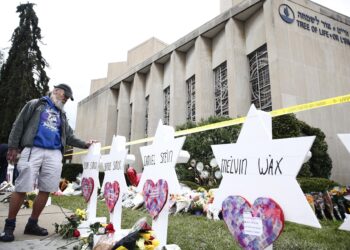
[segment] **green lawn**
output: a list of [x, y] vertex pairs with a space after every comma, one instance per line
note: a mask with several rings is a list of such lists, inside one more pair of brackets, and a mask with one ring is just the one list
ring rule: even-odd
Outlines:
[[[201, 249], [210, 250], [218, 249], [222, 250], [227, 249], [240, 249], [234, 241], [223, 221], [215, 221], [209, 220], [203, 216], [196, 216], [185, 213], [186, 214], [170, 215], [169, 219], [168, 236], [168, 244], [177, 244], [182, 250], [197, 250]], [[341, 223], [336, 221], [321, 221], [322, 229], [317, 229], [310, 227], [287, 222], [283, 232], [273, 246], [274, 249], [295, 249], [315, 249], [319, 250], [324, 249], [330, 249], [335, 250], [342, 249], [346, 250], [350, 249], [350, 232], [337, 230]], [[82, 197], [52, 196], [53, 203], [73, 211], [77, 208], [86, 208], [86, 203]], [[147, 216], [151, 225], [150, 218], [145, 210], [141, 210], [123, 209], [122, 224], [122, 228], [130, 228], [139, 218]], [[109, 213], [104, 202], [100, 201], [98, 203], [97, 216], [104, 216], [108, 217]]]

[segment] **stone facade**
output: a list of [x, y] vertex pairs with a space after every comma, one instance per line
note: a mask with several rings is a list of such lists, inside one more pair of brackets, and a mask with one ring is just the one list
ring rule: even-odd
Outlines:
[[[102, 145], [110, 145], [113, 134], [123, 135], [130, 141], [153, 136], [159, 119], [174, 127], [184, 123], [188, 119], [199, 121], [212, 115], [227, 115], [233, 118], [246, 115], [252, 101], [252, 92], [258, 86], [261, 90], [257, 100], [265, 110], [281, 108], [346, 94], [350, 93], [350, 68], [348, 62], [350, 55], [350, 18], [307, 0], [247, 0], [243, 1], [221, 0], [223, 13], [169, 46], [154, 37], [129, 52], [127, 62], [114, 63], [108, 67], [107, 78], [92, 80], [90, 96], [79, 103], [75, 134], [83, 138], [95, 138], [101, 141]], [[298, 118], [305, 121], [312, 126], [318, 127], [326, 133], [329, 150], [333, 162], [332, 179], [344, 184], [350, 184], [350, 175], [349, 166], [350, 156], [335, 134], [340, 133], [350, 133], [349, 103], [296, 113]], [[140, 172], [142, 167], [139, 151], [140, 144], [131, 146], [130, 151], [137, 156], [136, 169]], [[262, 63], [261, 69], [254, 70], [255, 64]], [[192, 103], [192, 113], [189, 113], [189, 99]], [[255, 73], [257, 80], [251, 80]], [[218, 96], [218, 90], [223, 92]], [[259, 83], [253, 86], [254, 81]], [[75, 160], [80, 161], [76, 155]], [[194, 94], [189, 98], [190, 93]]]

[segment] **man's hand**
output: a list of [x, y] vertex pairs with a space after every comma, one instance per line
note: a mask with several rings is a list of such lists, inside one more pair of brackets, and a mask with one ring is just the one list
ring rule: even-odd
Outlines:
[[7, 157], [7, 160], [10, 164], [15, 165], [18, 159], [17, 158], [17, 157], [20, 152], [20, 150], [16, 148], [9, 148], [7, 154], [6, 159]]
[[93, 143], [97, 143], [99, 141], [91, 139], [90, 140], [86, 142], [85, 146], [87, 147], [85, 148], [89, 148]]

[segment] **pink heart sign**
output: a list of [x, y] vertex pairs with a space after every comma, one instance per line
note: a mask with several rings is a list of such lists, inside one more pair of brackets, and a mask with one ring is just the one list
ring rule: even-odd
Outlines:
[[151, 180], [146, 180], [146, 181], [143, 187], [144, 200], [145, 202], [146, 208], [150, 214], [153, 219], [156, 219], [166, 203], [168, 195], [168, 185], [166, 180], [161, 179], [160, 178], [156, 184]]
[[84, 177], [82, 180], [81, 184], [81, 188], [82, 190], [83, 196], [86, 202], [88, 202], [89, 201], [94, 189], [94, 179], [92, 177], [86, 178]]
[[230, 232], [243, 249], [251, 249], [253, 250], [264, 249], [273, 243], [280, 235], [284, 227], [284, 215], [280, 206], [273, 200], [269, 198], [265, 198], [261, 197], [256, 199], [252, 207], [247, 200], [240, 196], [229, 196], [222, 202], [222, 214], [225, 222]]
[[114, 183], [108, 182], [106, 182], [104, 188], [104, 196], [106, 204], [110, 213], [112, 213], [117, 202], [119, 198], [120, 188], [119, 183], [116, 181], [112, 182]]

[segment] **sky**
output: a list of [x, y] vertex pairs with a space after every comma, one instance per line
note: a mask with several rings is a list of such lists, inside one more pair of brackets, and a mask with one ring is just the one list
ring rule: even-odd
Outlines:
[[[220, 14], [220, 0], [94, 0], [32, 0], [28, 2], [37, 4], [34, 9], [39, 19], [39, 25], [43, 39], [40, 47], [43, 56], [50, 65], [46, 70], [50, 80], [49, 85], [51, 90], [56, 83], [67, 83], [72, 87], [75, 101], [69, 101], [65, 108], [70, 125], [75, 128], [77, 103], [89, 95], [91, 80], [107, 77], [108, 62], [127, 61], [127, 51], [154, 36], [169, 45]], [[20, 3], [25, 3], [29, 1], [7, 0], [0, 0], [0, 49], [9, 48], [11, 44], [10, 40], [14, 30], [19, 24], [19, 18], [16, 8]], [[350, 16], [350, 0], [315, 0], [313, 1], [345, 15]]]

